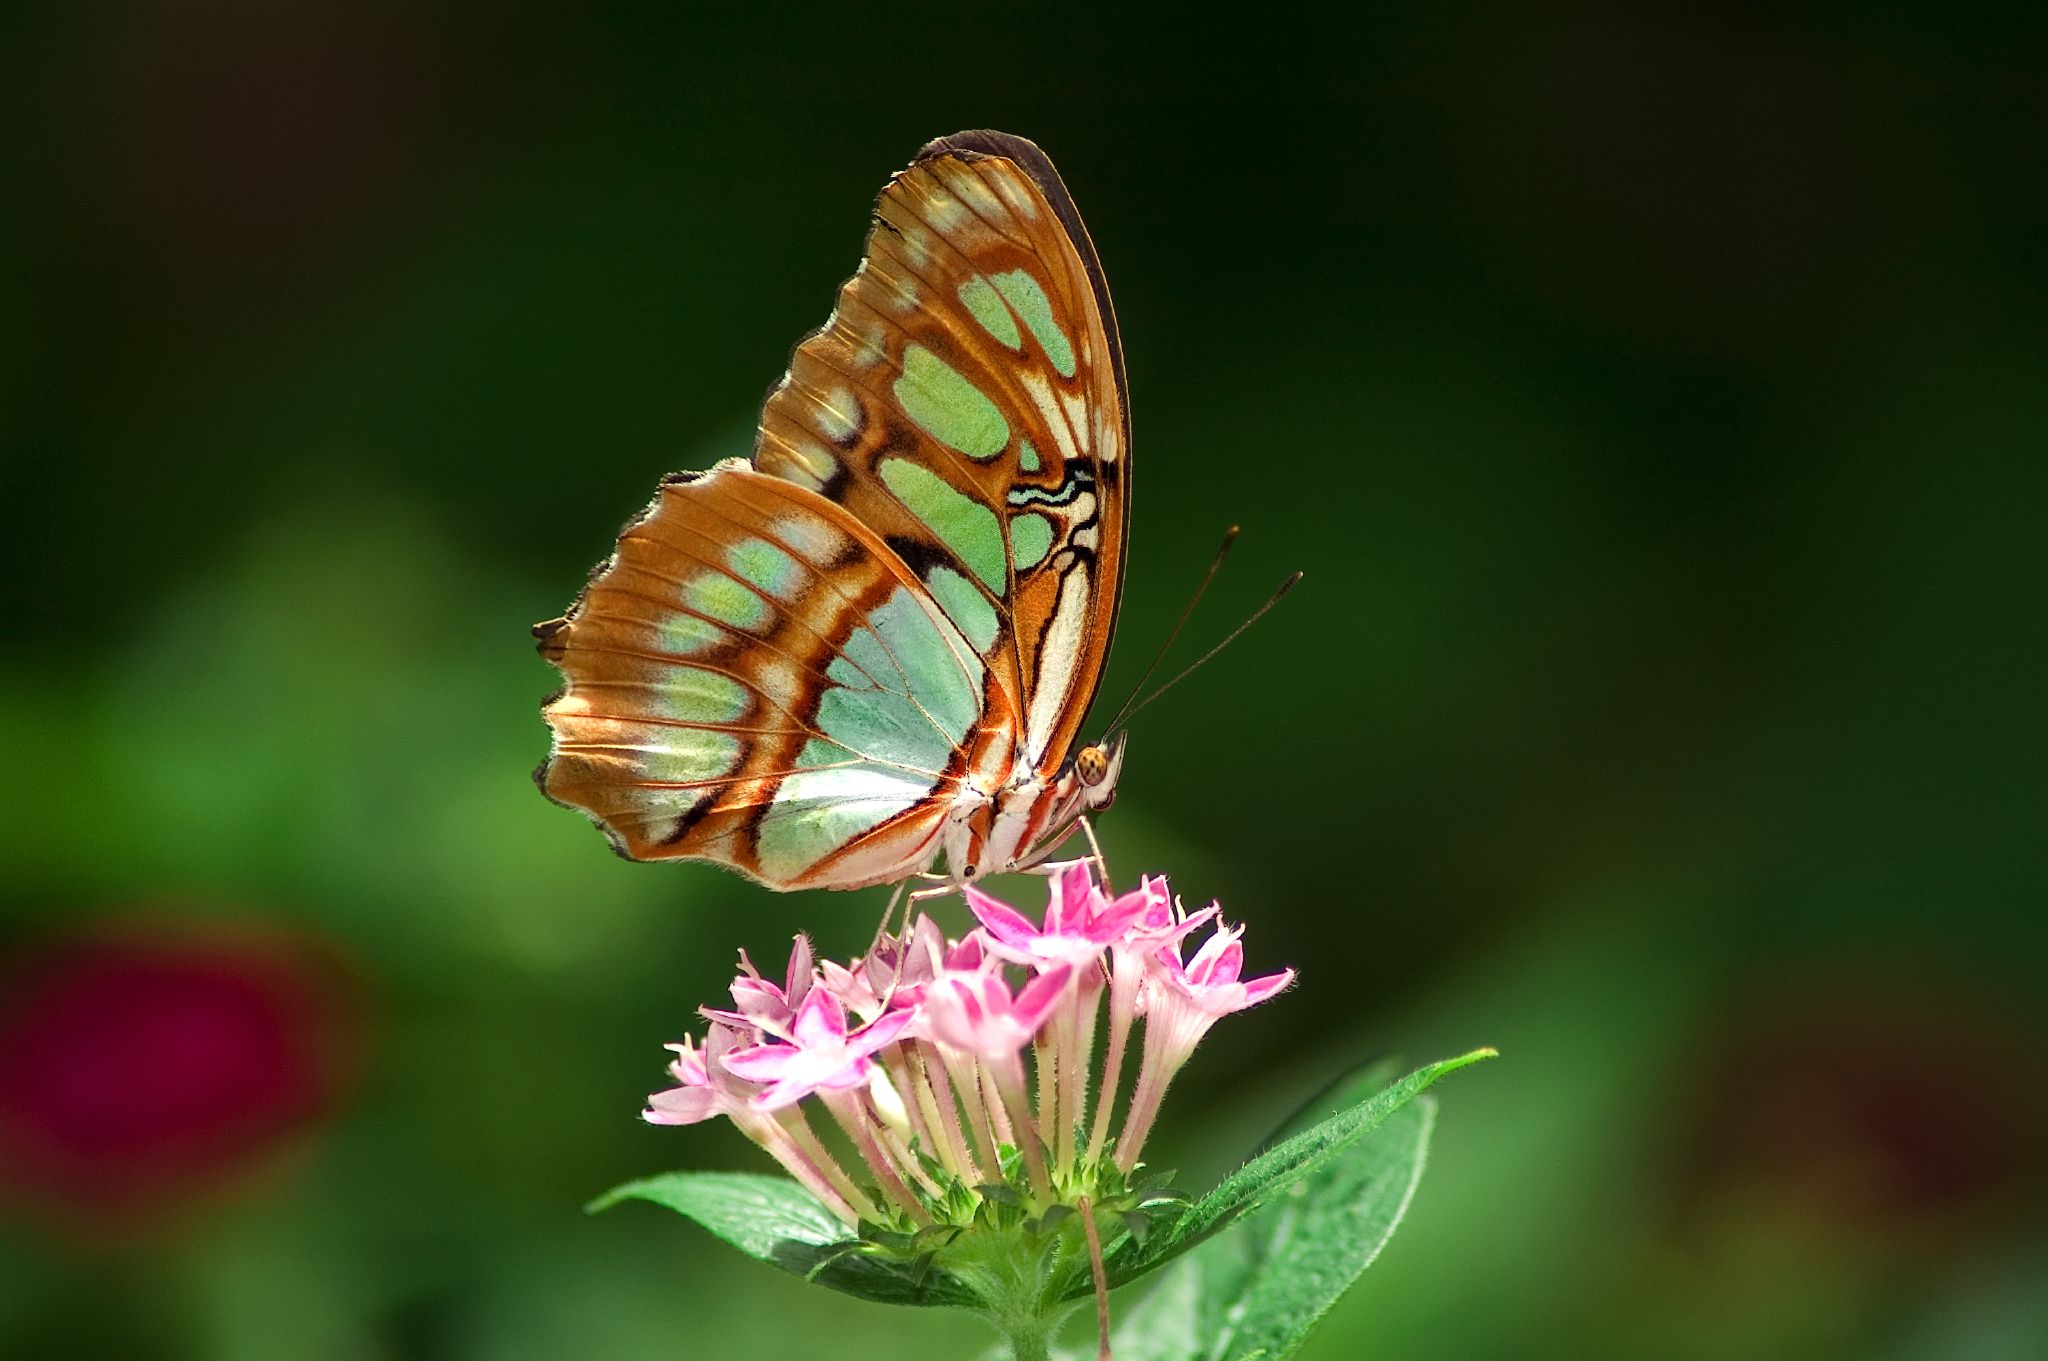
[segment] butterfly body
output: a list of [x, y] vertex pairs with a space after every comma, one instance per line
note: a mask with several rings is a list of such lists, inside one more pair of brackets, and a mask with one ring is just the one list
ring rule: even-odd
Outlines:
[[584, 809], [632, 859], [713, 859], [776, 888], [861, 888], [943, 866], [952, 883], [1033, 864], [1113, 795], [1122, 747], [1072, 749], [1109, 646], [1120, 587], [1128, 502], [1128, 419], [1114, 318], [1094, 250], [1055, 171], [1034, 145], [1000, 133], [967, 133], [933, 143], [883, 191], [866, 256], [825, 326], [802, 342], [764, 408], [753, 458], [670, 477], [565, 617], [536, 627], [542, 650], [567, 682], [545, 709], [555, 747], [537, 777], [551, 798]]

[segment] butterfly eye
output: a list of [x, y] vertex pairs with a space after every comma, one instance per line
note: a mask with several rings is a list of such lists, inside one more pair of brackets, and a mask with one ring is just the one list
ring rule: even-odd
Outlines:
[[1077, 753], [1075, 760], [1076, 773], [1083, 785], [1091, 787], [1099, 785], [1107, 778], [1109, 771], [1109, 758], [1102, 748], [1090, 745]]

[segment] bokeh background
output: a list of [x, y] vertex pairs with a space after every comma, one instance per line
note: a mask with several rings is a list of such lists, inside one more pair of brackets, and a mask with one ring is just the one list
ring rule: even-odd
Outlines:
[[745, 450], [755, 404], [855, 263], [872, 195], [927, 137], [989, 125], [1037, 138], [1061, 165], [1107, 261], [1128, 347], [1140, 470], [1125, 630], [1105, 694], [1119, 700], [1231, 521], [1246, 535], [1192, 634], [1211, 640], [1297, 566], [1302, 589], [1223, 659], [1144, 715], [1105, 843], [1122, 874], [1159, 870], [1250, 923], [1251, 963], [1303, 967], [1298, 991], [1219, 1030], [1167, 1106], [1161, 1157], [1201, 1184], [1328, 1076], [1363, 1058], [1498, 1045], [1506, 1057], [1448, 1084], [1436, 1152], [1406, 1228], [1303, 1356], [1981, 1359], [2048, 1356], [2041, 556], [2048, 366], [2041, 55], [2032, 9], [1834, 5], [1801, 16], [1400, 6], [1356, 16], [879, 11], [704, 13], [657, 2], [505, 7], [118, 0], [0, 17], [13, 108], [0, 297], [5, 652], [0, 654], [0, 1356], [233, 1360], [969, 1356], [985, 1339], [971, 1320], [889, 1311], [803, 1287], [645, 1206], [587, 1219], [579, 1204], [616, 1181], [674, 1166], [760, 1166], [729, 1130], [643, 1128], [637, 1105], [741, 945], [770, 960], [798, 928], [841, 956], [867, 941], [879, 895], [772, 896], [708, 867], [630, 866], [529, 786], [550, 678], [525, 628], [559, 611], [662, 472]]

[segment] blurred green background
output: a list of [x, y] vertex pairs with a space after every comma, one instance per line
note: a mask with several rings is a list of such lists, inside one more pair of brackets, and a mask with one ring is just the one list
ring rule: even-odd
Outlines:
[[[971, 1320], [885, 1310], [804, 1287], [645, 1207], [586, 1219], [584, 1198], [668, 1166], [762, 1166], [728, 1128], [644, 1128], [638, 1103], [742, 945], [769, 962], [799, 928], [841, 957], [867, 942], [879, 894], [774, 896], [709, 867], [632, 866], [530, 787], [551, 680], [525, 629], [562, 608], [662, 472], [744, 450], [758, 399], [854, 265], [873, 194], [932, 135], [990, 125], [1041, 141], [1079, 199], [1114, 284], [1129, 360], [1140, 470], [1124, 631], [1105, 694], [1119, 701], [1231, 521], [1246, 535], [1193, 634], [1213, 638], [1294, 567], [1308, 578], [1276, 616], [1141, 720], [1105, 844], [1120, 875], [1157, 870], [1248, 923], [1252, 967], [1302, 966], [1297, 991], [1220, 1029], [1168, 1099], [1158, 1155], [1200, 1185], [1320, 1082], [1361, 1058], [1498, 1045], [1506, 1057], [1447, 1085], [1434, 1160], [1402, 1233], [1303, 1356], [1995, 1359], [2048, 1356], [2041, 533], [2048, 366], [2041, 55], [2033, 10], [1831, 5], [1799, 17], [1401, 6], [1351, 18], [888, 10], [711, 14], [659, 3], [501, 7], [145, 1], [10, 11], [0, 28], [15, 104], [0, 281], [0, 558], [8, 588], [0, 874], [0, 1155], [0, 1356], [222, 1360], [970, 1356], [986, 1338]], [[188, 1080], [179, 1064], [246, 1036], [251, 1072]]]

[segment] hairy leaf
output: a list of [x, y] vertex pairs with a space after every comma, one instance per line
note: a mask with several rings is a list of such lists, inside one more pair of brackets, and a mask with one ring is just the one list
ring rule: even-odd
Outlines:
[[677, 1171], [629, 1183], [611, 1190], [588, 1207], [594, 1213], [631, 1198], [671, 1208], [757, 1260], [863, 1299], [900, 1305], [973, 1307], [979, 1302], [943, 1272], [867, 1252], [823, 1206], [798, 1184], [784, 1177], [743, 1173]]
[[1447, 1073], [1494, 1055], [1494, 1050], [1483, 1049], [1421, 1068], [1391, 1085], [1268, 1147], [1172, 1220], [1159, 1224], [1143, 1243], [1128, 1239], [1113, 1252], [1106, 1266], [1111, 1286], [1127, 1282], [1158, 1268], [1332, 1163]]
[[1275, 1361], [1296, 1349], [1319, 1318], [1345, 1293], [1393, 1235], [1420, 1180], [1435, 1113], [1435, 1099], [1425, 1096], [1405, 1106], [1347, 1152], [1227, 1233], [1213, 1239], [1162, 1273], [1158, 1284], [1119, 1326], [1115, 1355], [1133, 1361]]

